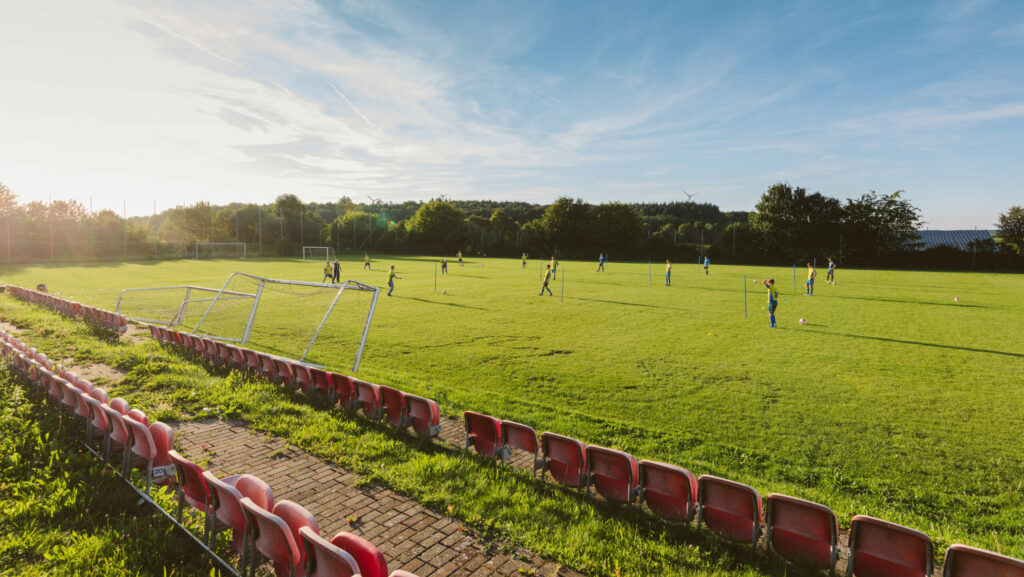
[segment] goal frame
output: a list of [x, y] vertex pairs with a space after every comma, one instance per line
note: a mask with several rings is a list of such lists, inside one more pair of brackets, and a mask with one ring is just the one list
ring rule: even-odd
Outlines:
[[193, 242], [194, 252], [194, 260], [198, 260], [200, 258], [199, 253], [199, 248], [201, 247], [230, 246], [241, 247], [241, 258], [244, 259], [247, 257], [247, 252], [246, 243], [240, 242]]
[[[244, 344], [249, 341], [263, 289], [267, 283], [297, 286], [313, 287], [323, 289], [327, 284], [268, 278], [241, 272], [235, 272], [230, 275], [218, 293], [211, 301], [206, 310], [190, 334], [211, 337], [221, 340], [238, 342]], [[210, 334], [200, 333], [200, 329], [207, 316], [223, 295], [238, 295], [226, 289], [237, 275], [255, 280], [258, 284], [242, 338], [238, 339], [227, 338]], [[303, 362], [315, 343], [328, 319], [345, 290], [373, 292], [372, 298], [363, 329], [352, 370], [354, 374], [358, 369], [365, 346], [370, 326], [380, 294], [380, 288], [352, 280], [348, 280], [339, 286], [332, 301], [322, 318], [314, 334], [298, 361]]]
[[221, 289], [205, 287], [194, 285], [169, 286], [134, 288], [122, 289], [119, 294], [115, 311], [120, 314], [127, 314], [122, 309], [124, 297], [129, 293], [174, 290], [185, 290], [185, 297], [178, 306], [174, 317], [167, 319], [148, 318], [135, 316], [129, 316], [130, 320], [151, 324], [157, 324], [172, 327], [179, 325], [185, 306], [191, 302], [202, 302], [216, 297], [201, 299], [192, 299], [192, 290], [210, 293], [224, 294], [240, 298], [255, 298], [256, 294], [228, 291]]
[[333, 247], [329, 246], [308, 246], [304, 245], [302, 248], [303, 252], [302, 259], [303, 261], [307, 261], [318, 260], [318, 259], [307, 258], [307, 249], [321, 249], [325, 250], [327, 254], [326, 259], [327, 261], [336, 260], [337, 258], [336, 254]]

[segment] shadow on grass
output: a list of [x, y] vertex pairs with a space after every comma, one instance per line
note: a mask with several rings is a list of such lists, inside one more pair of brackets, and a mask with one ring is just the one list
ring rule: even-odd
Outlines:
[[598, 299], [579, 297], [565, 297], [571, 300], [605, 303], [610, 304], [632, 306], [644, 308], [663, 309], [670, 310], [689, 311], [690, 309], [679, 307], [674, 307], [657, 305], [642, 303], [636, 303], [621, 301], [617, 301], [602, 299]]
[[455, 303], [447, 303], [436, 301], [429, 300], [416, 297], [409, 297], [397, 296], [400, 298], [422, 302], [430, 304], [435, 304], [439, 305], [455, 307], [460, 308], [464, 308], [476, 310], [489, 310], [484, 308], [466, 305]]
[[961, 308], [991, 308], [986, 306], [980, 305], [967, 304], [960, 302], [939, 302], [915, 300], [900, 299], [880, 297], [863, 297], [843, 295], [830, 295], [834, 298], [857, 300], [887, 302], [894, 303], [922, 305], [939, 306]]
[[847, 333], [835, 333], [826, 331], [810, 329], [805, 329], [811, 332], [815, 332], [823, 334], [877, 341], [928, 347], [944, 349], [992, 354], [1020, 358], [1024, 358], [1024, 353], [1018, 353], [970, 347], [966, 347], [924, 342], [863, 335], [859, 335]]

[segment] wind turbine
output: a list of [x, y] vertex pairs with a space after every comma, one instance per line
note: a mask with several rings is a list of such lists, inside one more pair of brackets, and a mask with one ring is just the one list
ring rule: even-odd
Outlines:
[[382, 199], [372, 197], [368, 195], [366, 197], [370, 199], [372, 204], [374, 205], [383, 204]]
[[697, 196], [700, 193], [689, 193], [685, 188], [681, 188], [682, 192], [689, 198], [687, 199], [692, 201], [693, 197]]

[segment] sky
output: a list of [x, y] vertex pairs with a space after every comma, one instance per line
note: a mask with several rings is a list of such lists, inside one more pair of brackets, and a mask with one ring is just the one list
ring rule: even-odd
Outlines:
[[309, 202], [356, 200], [496, 199], [546, 203], [565, 195], [594, 203], [685, 200], [684, 191], [725, 210], [750, 210], [771, 184], [784, 182], [841, 199], [903, 190], [931, 228], [992, 228], [1000, 213], [1024, 201], [1024, 2], [1011, 0], [815, 2], [811, 1], [525, 2], [249, 0], [120, 2], [113, 0], [19, 2], [0, 0], [0, 180], [24, 200], [69, 199], [134, 215], [196, 202], [268, 202], [287, 192]]

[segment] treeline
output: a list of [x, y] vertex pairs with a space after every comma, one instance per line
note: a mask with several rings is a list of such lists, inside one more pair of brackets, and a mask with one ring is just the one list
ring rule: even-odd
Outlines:
[[133, 258], [177, 258], [194, 256], [197, 243], [245, 243], [248, 256], [301, 256], [303, 246], [331, 246], [339, 253], [390, 252], [449, 255], [461, 250], [467, 255], [548, 257], [593, 259], [601, 252], [616, 260], [654, 260], [695, 261], [706, 255], [718, 262], [785, 265], [832, 256], [846, 266], [890, 266], [936, 268], [1020, 268], [1019, 243], [1008, 242], [1002, 250], [993, 243], [956, 250], [918, 251], [915, 247], [921, 222], [919, 210], [899, 191], [886, 195], [871, 193], [843, 201], [782, 183], [769, 187], [752, 212], [723, 212], [714, 204], [690, 202], [590, 204], [578, 199], [560, 198], [548, 206], [521, 202], [433, 200], [427, 202], [357, 203], [347, 196], [330, 203], [305, 203], [286, 193], [267, 205], [235, 203], [218, 207], [206, 202], [172, 208], [151, 216], [124, 218], [110, 210], [92, 213], [75, 200], [20, 203], [12, 191], [0, 183], [0, 259], [19, 262]]

